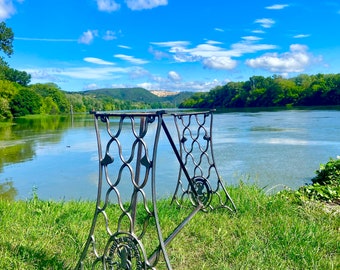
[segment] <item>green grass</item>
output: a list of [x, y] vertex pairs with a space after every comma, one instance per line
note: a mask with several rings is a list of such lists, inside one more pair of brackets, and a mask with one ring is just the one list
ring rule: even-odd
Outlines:
[[[320, 203], [298, 203], [287, 198], [283, 195], [267, 195], [254, 185], [245, 185], [241, 183], [238, 187], [229, 187], [230, 193], [238, 209], [236, 215], [222, 209], [207, 213], [199, 212], [171, 243], [167, 248], [173, 269], [336, 269], [340, 269], [340, 214], [323, 210], [324, 205]], [[0, 200], [0, 269], [73, 269], [81, 253], [89, 231], [94, 211], [95, 203], [80, 201], [63, 202], [41, 201], [35, 196], [27, 201], [12, 201]], [[173, 229], [173, 226], [185, 217], [186, 211], [169, 204], [169, 200], [163, 200], [159, 205], [161, 223], [165, 234]], [[156, 269], [166, 269], [162, 259]], [[144, 245], [148, 246], [149, 242]]]

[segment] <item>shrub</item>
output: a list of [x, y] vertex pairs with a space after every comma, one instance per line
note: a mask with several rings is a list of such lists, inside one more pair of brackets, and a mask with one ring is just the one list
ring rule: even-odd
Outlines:
[[325, 201], [329, 202], [340, 203], [340, 156], [338, 156], [336, 160], [331, 158], [326, 164], [321, 164], [319, 169], [316, 172], [316, 176], [312, 180], [313, 184], [301, 187], [297, 192], [299, 195], [306, 196], [308, 199]]

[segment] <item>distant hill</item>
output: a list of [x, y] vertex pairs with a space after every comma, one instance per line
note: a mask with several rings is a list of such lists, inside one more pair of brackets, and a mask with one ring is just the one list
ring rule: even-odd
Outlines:
[[186, 99], [192, 96], [194, 92], [181, 92], [173, 93], [166, 91], [161, 91], [169, 93], [166, 95], [159, 95], [153, 94], [153, 91], [149, 91], [143, 88], [106, 88], [91, 90], [84, 91], [80, 92], [80, 93], [98, 98], [103, 98], [108, 97], [121, 100], [135, 102], [143, 102], [149, 104], [160, 102], [170, 102], [176, 106]]

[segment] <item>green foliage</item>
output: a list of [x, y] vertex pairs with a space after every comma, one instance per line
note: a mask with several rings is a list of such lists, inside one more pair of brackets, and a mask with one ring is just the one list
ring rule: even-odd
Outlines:
[[298, 191], [302, 196], [306, 196], [308, 199], [325, 201], [330, 202], [336, 202], [340, 203], [340, 158], [336, 159], [331, 159], [325, 164], [321, 164], [319, 169], [316, 172], [316, 176], [312, 180], [312, 185], [301, 187]]
[[39, 95], [34, 91], [28, 88], [21, 88], [11, 101], [10, 105], [13, 116], [17, 117], [18, 116], [23, 116], [29, 114], [38, 114], [40, 113], [40, 109], [42, 105], [42, 99], [40, 95]]
[[70, 108], [70, 104], [67, 98], [66, 93], [59, 88], [56, 84], [51, 83], [41, 84], [40, 83], [32, 85], [29, 87], [41, 96], [46, 100], [47, 97], [50, 97], [55, 104], [56, 104], [58, 108], [58, 112], [64, 113], [69, 112]]
[[298, 201], [318, 201], [332, 203], [340, 204], [340, 158], [334, 159], [331, 158], [326, 164], [321, 164], [320, 167], [316, 172], [316, 176], [311, 180], [313, 184], [302, 186], [296, 191], [284, 191], [280, 193], [286, 197]]
[[329, 158], [331, 159], [325, 164], [321, 164], [319, 169], [316, 172], [317, 175], [312, 179], [312, 181], [315, 185], [317, 183], [321, 185], [340, 185], [340, 157], [336, 158], [338, 159]]
[[276, 75], [271, 77], [255, 76], [250, 77], [248, 81], [235, 83], [236, 82], [230, 82], [223, 86], [219, 86], [211, 90], [206, 94], [197, 93], [192, 96], [181, 103], [179, 107], [186, 108], [206, 108], [249, 107], [301, 106], [339, 105], [340, 105], [340, 74], [327, 74], [307, 75], [303, 74], [294, 78], [286, 79]]
[[13, 52], [13, 44], [14, 34], [11, 28], [7, 27], [6, 23], [5, 22], [1, 22], [0, 25], [0, 50], [4, 52], [7, 56], [11, 56]]

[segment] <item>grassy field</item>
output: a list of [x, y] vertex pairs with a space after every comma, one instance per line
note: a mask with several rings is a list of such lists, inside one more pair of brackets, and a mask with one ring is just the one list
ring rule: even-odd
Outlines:
[[[282, 195], [267, 195], [256, 186], [241, 184], [236, 187], [229, 187], [230, 193], [238, 209], [235, 215], [223, 209], [208, 213], [199, 212], [171, 243], [167, 249], [173, 269], [326, 269], [340, 269], [340, 214], [331, 208], [326, 208], [322, 203], [295, 202]], [[95, 203], [82, 201], [61, 202], [43, 201], [34, 196], [28, 201], [12, 201], [0, 200], [0, 269], [73, 269], [77, 263], [89, 231], [94, 210]], [[172, 226], [177, 223], [185, 217], [185, 212], [169, 204], [169, 200], [163, 200], [159, 207], [161, 222], [164, 231], [171, 231]], [[156, 269], [165, 269], [164, 261], [160, 261]]]

